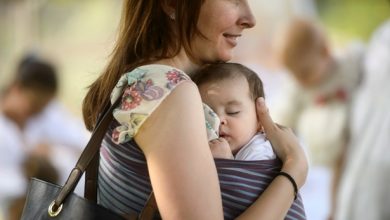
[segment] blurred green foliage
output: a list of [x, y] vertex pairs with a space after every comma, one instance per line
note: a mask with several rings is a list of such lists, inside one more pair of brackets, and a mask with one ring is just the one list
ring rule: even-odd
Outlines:
[[330, 33], [330, 37], [337, 42], [342, 43], [357, 38], [366, 41], [368, 40], [374, 30], [384, 21], [390, 17], [390, 0], [317, 0], [317, 3], [320, 17], [324, 23], [327, 29]]

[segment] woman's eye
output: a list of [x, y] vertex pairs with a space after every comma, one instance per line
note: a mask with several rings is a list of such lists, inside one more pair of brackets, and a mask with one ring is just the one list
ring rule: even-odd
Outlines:
[[233, 0], [233, 4], [234, 2], [237, 6], [240, 2], [240, 0]]
[[228, 0], [231, 2], [235, 5], [239, 5], [241, 0]]

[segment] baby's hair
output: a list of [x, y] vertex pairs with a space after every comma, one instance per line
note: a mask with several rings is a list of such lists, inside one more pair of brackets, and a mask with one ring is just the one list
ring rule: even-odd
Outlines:
[[214, 64], [210, 64], [200, 69], [193, 74], [192, 75], [192, 80], [199, 86], [205, 83], [220, 81], [225, 79], [229, 79], [241, 76], [245, 77], [248, 83], [251, 97], [254, 100], [260, 97], [265, 97], [264, 93], [263, 84], [261, 80], [257, 74], [253, 71], [247, 67], [241, 64], [235, 63], [218, 63]]

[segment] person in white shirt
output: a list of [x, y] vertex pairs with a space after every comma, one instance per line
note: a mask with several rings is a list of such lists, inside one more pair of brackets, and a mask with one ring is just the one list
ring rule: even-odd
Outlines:
[[[46, 157], [51, 161], [61, 176], [60, 181], [62, 183], [76, 162], [78, 156], [88, 139], [89, 134], [81, 123], [76, 118], [71, 116], [61, 104], [56, 99], [58, 88], [57, 72], [53, 65], [46, 61], [31, 57], [25, 57], [20, 63], [15, 72], [14, 78], [4, 90], [1, 95], [0, 104], [0, 208], [6, 216], [5, 210], [10, 199], [21, 196], [25, 193], [27, 185], [26, 179], [23, 174], [21, 166], [28, 155], [35, 154]], [[82, 191], [78, 188], [78, 192]]]
[[310, 164], [310, 170], [306, 184], [301, 190], [305, 198], [305, 205], [309, 219], [326, 219], [334, 208], [335, 190], [338, 179], [342, 153], [349, 141], [347, 133], [350, 108], [350, 103], [359, 85], [363, 72], [362, 62], [365, 51], [364, 44], [356, 42], [349, 44], [347, 48], [341, 52], [333, 50], [329, 41], [326, 31], [318, 21], [300, 17], [295, 17], [281, 29], [277, 49], [277, 56], [280, 62], [288, 71], [290, 78], [281, 89], [285, 99], [273, 110], [275, 121], [294, 129], [307, 148], [308, 157]]
[[11, 84], [4, 92], [1, 97], [0, 104], [0, 149], [1, 153], [0, 160], [0, 204], [4, 205], [7, 199], [24, 193], [25, 189], [25, 185], [24, 178], [21, 171], [21, 165], [26, 155], [40, 147], [30, 144], [25, 134], [25, 129], [29, 119], [39, 114], [56, 95], [57, 87], [57, 79], [55, 74], [55, 70], [52, 66], [41, 62], [37, 62], [32, 65], [24, 65], [19, 68], [15, 77]]
[[390, 189], [389, 185], [390, 179], [390, 158], [389, 154], [390, 132], [390, 89], [389, 85], [390, 79], [390, 18], [374, 32], [368, 46], [364, 62], [364, 80], [352, 103], [350, 126], [350, 134], [351, 140], [345, 153], [343, 170], [339, 186], [338, 193], [336, 211], [334, 219], [338, 220], [351, 219], [357, 220], [368, 219], [390, 219]]

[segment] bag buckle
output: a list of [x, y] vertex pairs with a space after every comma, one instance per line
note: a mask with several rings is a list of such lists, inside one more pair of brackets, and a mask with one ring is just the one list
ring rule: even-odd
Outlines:
[[62, 204], [58, 207], [56, 208], [58, 209], [54, 210], [53, 209], [55, 205], [55, 201], [53, 201], [48, 208], [48, 213], [50, 217], [56, 217], [62, 210], [63, 204]]

